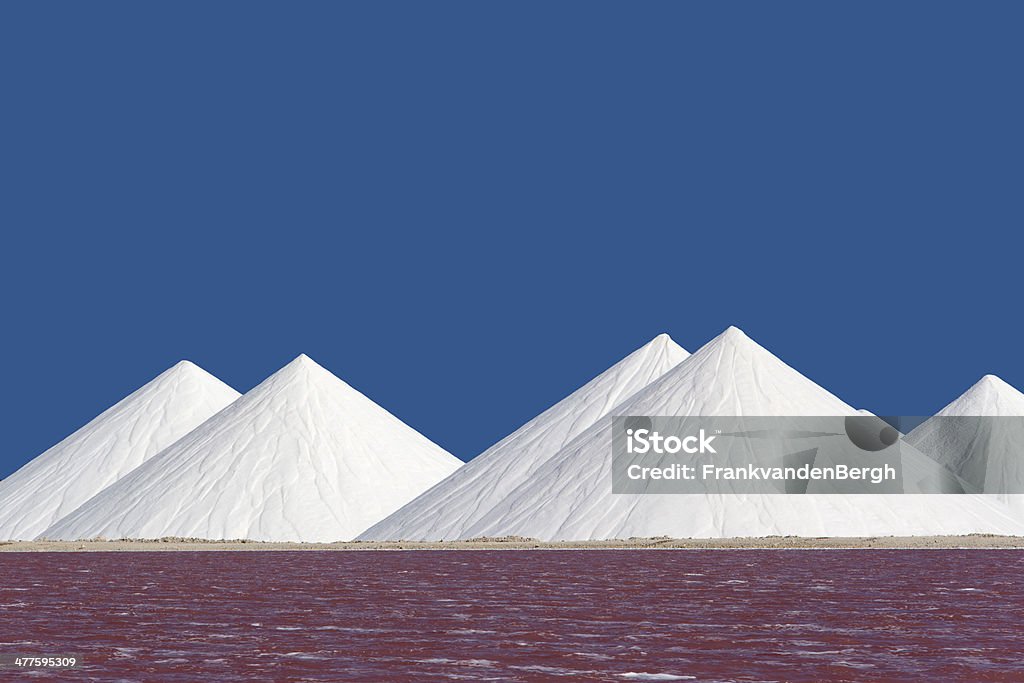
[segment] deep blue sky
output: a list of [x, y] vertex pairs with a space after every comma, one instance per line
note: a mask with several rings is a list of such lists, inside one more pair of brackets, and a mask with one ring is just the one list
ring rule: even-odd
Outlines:
[[191, 359], [243, 392], [303, 351], [455, 454], [468, 459], [661, 331], [693, 350], [732, 323], [847, 402], [885, 414], [930, 414], [988, 371], [1024, 388], [1020, 230], [1024, 222], [1023, 4], [1017, 3], [225, 3], [21, 3], [0, 4], [0, 199], [4, 448], [0, 452], [0, 475], [10, 472], [182, 357]]

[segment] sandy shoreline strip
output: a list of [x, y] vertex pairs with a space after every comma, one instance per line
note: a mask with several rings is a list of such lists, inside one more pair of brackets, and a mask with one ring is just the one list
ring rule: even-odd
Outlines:
[[580, 550], [622, 549], [966, 549], [1024, 548], [1024, 537], [1015, 537], [977, 534], [962, 536], [818, 538], [788, 537], [709, 539], [684, 539], [654, 538], [599, 541], [546, 542], [522, 538], [485, 538], [462, 541], [428, 542], [409, 541], [312, 543], [284, 542], [210, 541], [198, 539], [169, 538], [157, 540], [28, 541], [0, 542], [0, 552], [143, 552], [190, 551], [375, 551], [430, 550], [547, 550], [569, 549]]

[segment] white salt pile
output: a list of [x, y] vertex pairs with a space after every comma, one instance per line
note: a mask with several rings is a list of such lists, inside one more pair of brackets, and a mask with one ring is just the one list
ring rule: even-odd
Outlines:
[[[991, 494], [1008, 503], [1019, 513], [1024, 513], [1024, 445], [1024, 420], [1011, 419], [1024, 416], [1024, 394], [994, 375], [986, 375], [963, 394], [907, 435], [908, 441], [965, 480], [977, 490]], [[972, 420], [971, 417], [995, 418]]]
[[[745, 495], [741, 494], [621, 495], [612, 494], [611, 417], [601, 418], [497, 501], [487, 495], [461, 497], [457, 526], [444, 525], [446, 539], [515, 535], [549, 540], [580, 540], [662, 536], [703, 538], [784, 535], [815, 536], [926, 535], [977, 533], [1022, 534], [1024, 530], [1004, 506], [979, 496], [925, 495]], [[614, 409], [614, 414], [674, 416], [775, 416], [856, 415], [860, 413], [777, 359], [735, 327], [729, 329]], [[414, 521], [406, 526], [387, 524], [390, 539], [438, 539], [434, 524]], [[518, 453], [512, 452], [489, 464], [495, 468], [516, 460]]]
[[182, 361], [160, 375], [24, 466], [0, 483], [0, 539], [31, 540], [53, 523], [176, 441], [238, 398], [238, 392], [190, 362]]
[[41, 537], [54, 539], [183, 537], [319, 542], [350, 539], [459, 468], [461, 462], [304, 355], [300, 356], [187, 436], [43, 532]]
[[516, 487], [530, 478], [533, 473], [562, 448], [626, 399], [683, 361], [689, 354], [663, 333], [469, 462], [451, 476], [361, 535], [366, 540], [399, 538], [435, 540], [461, 538], [478, 514], [501, 504]]

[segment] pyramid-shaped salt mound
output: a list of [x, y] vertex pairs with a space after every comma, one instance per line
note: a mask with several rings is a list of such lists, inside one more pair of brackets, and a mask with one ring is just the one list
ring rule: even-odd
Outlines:
[[28, 463], [0, 483], [0, 539], [31, 540], [53, 523], [173, 443], [238, 398], [238, 392], [190, 362], [183, 360], [107, 410], [77, 431]]
[[236, 401], [232, 406], [41, 534], [52, 539], [192, 537], [196, 538], [320, 542], [351, 539], [458, 468], [462, 463], [304, 355], [299, 357]]
[[361, 535], [362, 539], [437, 539], [456, 538], [481, 513], [500, 503], [514, 489], [563, 447], [630, 396], [685, 359], [689, 354], [663, 333], [628, 356], [472, 460], [452, 475]]
[[[935, 417], [924, 422], [907, 435], [907, 441], [939, 462], [981, 492], [993, 494], [1024, 509], [1024, 452], [1024, 394], [994, 375], [986, 375], [963, 394], [940, 411]], [[971, 419], [973, 417], [994, 419]]]
[[[978, 532], [1020, 534], [1024, 531], [1003, 506], [977, 496], [933, 495], [851, 495], [829, 494], [789, 495], [701, 494], [673, 495], [617, 495], [612, 493], [611, 417], [605, 417], [548, 460], [498, 504], [477, 512], [452, 538], [517, 535], [548, 540], [576, 540], [663, 536], [682, 537], [760, 537], [774, 535], [827, 536], [962, 534]], [[858, 415], [854, 409], [780, 361], [736, 328], [731, 328], [615, 409], [621, 415], [708, 416], [785, 416]]]

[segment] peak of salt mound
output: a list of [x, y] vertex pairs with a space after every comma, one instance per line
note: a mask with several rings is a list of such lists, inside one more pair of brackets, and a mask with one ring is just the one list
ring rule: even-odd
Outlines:
[[238, 398], [238, 392], [189, 361], [181, 361], [116, 404], [56, 445], [34, 459], [0, 483], [0, 539], [31, 540], [50, 525], [172, 444]]
[[300, 354], [280, 370], [287, 371], [302, 368], [315, 370], [330, 373], [310, 357], [304, 353]]
[[736, 327], [729, 327], [652, 385], [636, 395], [621, 411], [638, 415], [773, 416], [798, 415], [850, 415], [857, 411], [783, 362]]
[[317, 541], [348, 540], [457, 469], [462, 463], [306, 356], [299, 356], [201, 427], [46, 530], [41, 536], [56, 539], [189, 537], [221, 540], [238, 538], [267, 541]]
[[983, 377], [960, 396], [937, 413], [937, 415], [949, 417], [964, 416], [1024, 416], [1024, 395], [1014, 387], [995, 375], [989, 374]]
[[412, 539], [463, 538], [463, 532], [477, 517], [501, 502], [514, 488], [526, 480], [552, 456], [601, 418], [613, 412], [616, 406], [684, 360], [689, 355], [666, 334], [660, 334], [577, 390], [479, 455], [449, 477], [361, 535], [365, 539], [391, 538]]
[[306, 354], [300, 354], [272, 374], [266, 381], [272, 381], [278, 386], [287, 381], [307, 382], [311, 381], [337, 379], [334, 375], [320, 365]]
[[728, 341], [732, 343], [756, 343], [741, 329], [735, 326], [728, 326], [719, 336], [720, 341]]

